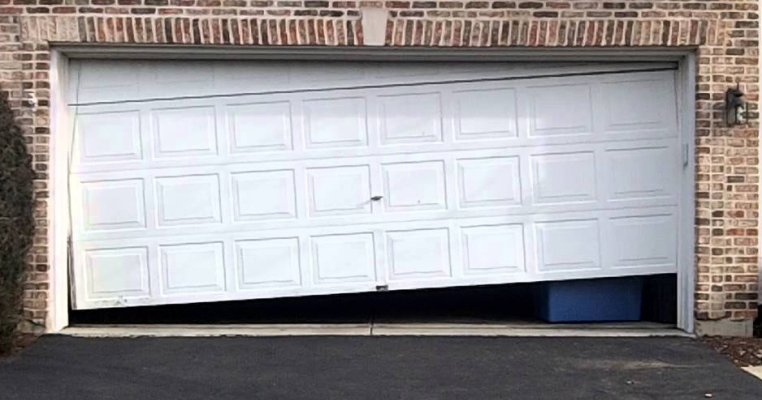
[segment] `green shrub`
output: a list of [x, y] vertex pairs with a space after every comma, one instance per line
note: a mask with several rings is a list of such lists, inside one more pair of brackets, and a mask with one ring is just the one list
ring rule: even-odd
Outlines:
[[33, 205], [33, 185], [34, 173], [31, 167], [31, 159], [28, 153], [22, 133], [15, 122], [13, 112], [8, 103], [7, 94], [0, 92], [0, 354], [12, 351], [21, 317], [24, 274], [27, 263], [26, 257], [31, 246], [34, 232]]

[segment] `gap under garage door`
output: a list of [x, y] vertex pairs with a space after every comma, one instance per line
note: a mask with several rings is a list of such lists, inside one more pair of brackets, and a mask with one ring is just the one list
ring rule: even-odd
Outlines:
[[70, 183], [73, 247], [73, 307], [80, 309], [197, 302], [666, 273], [677, 272], [679, 203], [683, 164], [677, 125], [675, 71], [668, 65], [557, 66], [488, 64], [428, 64], [331, 62], [177, 62], [81, 61], [74, 65], [71, 112], [75, 117]]

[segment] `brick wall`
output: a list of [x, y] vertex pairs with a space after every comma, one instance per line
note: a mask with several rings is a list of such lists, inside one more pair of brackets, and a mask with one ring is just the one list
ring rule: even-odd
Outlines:
[[[697, 47], [698, 61], [696, 108], [696, 237], [697, 299], [696, 315], [699, 320], [749, 320], [756, 315], [758, 284], [758, 235], [759, 151], [757, 113], [759, 68], [758, 63], [758, 0], [574, 1], [424, 1], [226, 0], [0, 0], [0, 88], [9, 91], [34, 157], [37, 180], [37, 239], [30, 260], [24, 312], [29, 329], [45, 325], [50, 268], [47, 256], [47, 218], [49, 142], [49, 49], [57, 43], [144, 44], [260, 46], [312, 45], [365, 46], [361, 8], [387, 9], [385, 46], [460, 47]], [[749, 125], [730, 129], [723, 126], [722, 111], [724, 90], [739, 81], [750, 99], [753, 120]], [[34, 112], [23, 99], [29, 94], [36, 95], [40, 105]]]

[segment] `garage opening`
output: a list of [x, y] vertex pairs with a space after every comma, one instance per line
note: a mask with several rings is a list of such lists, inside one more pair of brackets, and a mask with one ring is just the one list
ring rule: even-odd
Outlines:
[[73, 60], [68, 105], [74, 123], [69, 176], [72, 235], [72, 322], [149, 319], [182, 322], [282, 318], [288, 311], [328, 304], [335, 318], [343, 318], [337, 308], [375, 318], [446, 314], [460, 318], [489, 318], [491, 312], [509, 319], [524, 319], [536, 306], [536, 288], [550, 282], [642, 277], [644, 319], [674, 322], [675, 315], [645, 316], [676, 309], [674, 290], [679, 257], [682, 185], [688, 155], [679, 137], [676, 66], [669, 63], [619, 64], [561, 64], [243, 61], [133, 61]]
[[[70, 322], [76, 326], [110, 325], [185, 324], [227, 325], [232, 324], [375, 324], [504, 324], [518, 326], [545, 326], [548, 322], [538, 317], [536, 294], [538, 290], [538, 283], [502, 285], [414, 290], [393, 292], [349, 294], [188, 304], [89, 310], [70, 310]], [[617, 326], [666, 328], [674, 327], [677, 321], [676, 275], [672, 274], [644, 276], [640, 318], [636, 321], [607, 320], [604, 325]], [[563, 325], [590, 325], [597, 322], [575, 321]]]

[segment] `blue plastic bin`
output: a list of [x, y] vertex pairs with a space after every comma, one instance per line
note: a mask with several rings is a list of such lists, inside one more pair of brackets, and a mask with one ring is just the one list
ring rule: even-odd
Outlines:
[[639, 277], [616, 278], [546, 282], [538, 284], [535, 298], [537, 314], [539, 318], [549, 322], [593, 322], [616, 321], [637, 321], [641, 319], [643, 280]]

